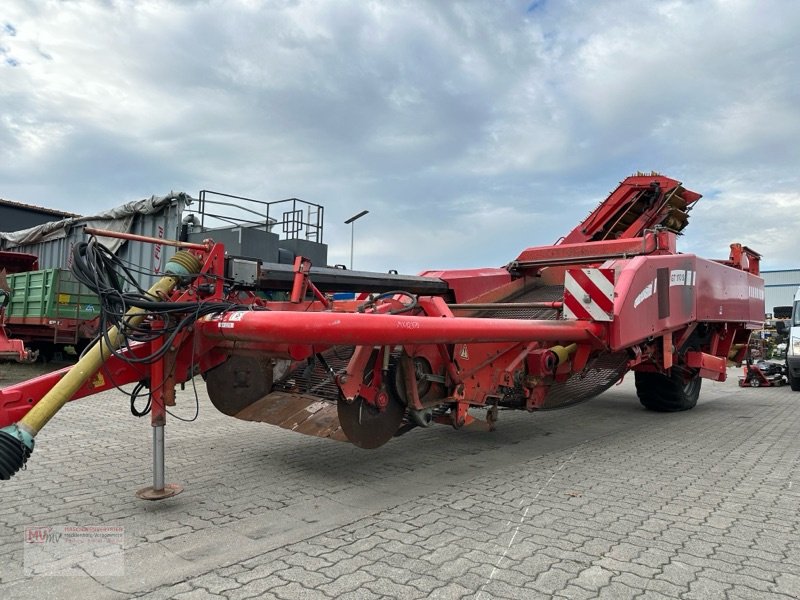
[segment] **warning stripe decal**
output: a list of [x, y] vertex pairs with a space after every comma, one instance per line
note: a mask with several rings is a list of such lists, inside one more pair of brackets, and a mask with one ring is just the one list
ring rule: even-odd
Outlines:
[[[591, 300], [604, 312], [610, 312], [613, 308], [613, 303], [612, 299], [613, 291], [613, 283], [608, 280], [604, 274], [595, 269], [570, 270], [570, 274], [581, 289], [590, 296]], [[592, 272], [591, 274], [586, 271]]]
[[564, 317], [572, 319], [591, 320], [592, 316], [583, 306], [578, 299], [575, 298], [569, 291], [565, 290], [564, 297]]
[[611, 321], [613, 317], [614, 269], [569, 269], [565, 277], [564, 306], [564, 318], [600, 321]]

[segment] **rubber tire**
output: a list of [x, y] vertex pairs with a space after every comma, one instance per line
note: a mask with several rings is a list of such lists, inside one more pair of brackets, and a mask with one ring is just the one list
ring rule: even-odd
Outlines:
[[634, 372], [637, 395], [642, 405], [649, 410], [660, 412], [678, 412], [692, 409], [696, 406], [699, 396], [702, 380], [697, 374], [686, 383], [678, 370], [673, 370], [672, 376], [667, 376], [659, 373], [645, 372]]
[[31, 348], [38, 351], [38, 362], [45, 364], [52, 362], [55, 358], [56, 353], [58, 349], [55, 343], [49, 342], [31, 342]]
[[794, 391], [800, 391], [800, 377], [793, 377], [790, 371], [787, 368], [787, 376], [788, 382], [793, 392]]

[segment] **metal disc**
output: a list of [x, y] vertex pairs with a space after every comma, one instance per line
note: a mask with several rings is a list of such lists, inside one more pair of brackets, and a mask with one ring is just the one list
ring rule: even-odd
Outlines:
[[221, 412], [230, 416], [235, 416], [241, 411], [270, 392], [273, 385], [273, 362], [267, 358], [244, 356], [233, 356], [224, 363], [212, 369], [205, 374], [207, 392], [212, 403]]
[[340, 425], [350, 442], [363, 449], [372, 449], [380, 447], [393, 437], [401, 425], [406, 409], [390, 395], [388, 403], [383, 411], [369, 404], [362, 397], [357, 397], [353, 402], [348, 404], [345, 400], [340, 398], [338, 402], [338, 414]]
[[163, 489], [158, 490], [151, 486], [138, 490], [135, 495], [140, 499], [154, 501], [169, 498], [179, 494], [185, 489], [177, 484], [169, 483], [164, 485]]

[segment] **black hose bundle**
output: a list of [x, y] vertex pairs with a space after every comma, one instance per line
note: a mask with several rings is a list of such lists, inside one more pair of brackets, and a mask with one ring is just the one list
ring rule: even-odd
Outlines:
[[399, 308], [390, 310], [385, 314], [394, 315], [401, 314], [409, 312], [415, 309], [418, 304], [418, 299], [417, 295], [411, 293], [403, 290], [394, 290], [381, 293], [373, 297], [359, 305], [356, 310], [361, 313], [373, 308], [382, 300], [399, 296], [409, 298], [410, 302], [404, 304]]
[[[159, 359], [168, 352], [178, 333], [206, 315], [217, 314], [232, 310], [251, 310], [264, 308], [224, 301], [170, 302], [153, 296], [141, 287], [130, 270], [120, 259], [93, 237], [87, 242], [80, 242], [74, 246], [72, 271], [77, 280], [98, 296], [100, 303], [100, 336], [115, 356], [129, 363], [149, 363]], [[129, 351], [131, 342], [149, 342], [164, 337], [163, 342], [158, 349], [145, 356], [138, 357]], [[152, 319], [145, 318], [140, 324], [132, 324], [126, 314], [128, 310], [135, 307], [143, 310], [146, 317], [158, 317], [162, 324], [157, 328], [152, 328]], [[115, 325], [123, 336], [122, 344], [119, 349], [114, 349], [108, 336], [108, 330]]]

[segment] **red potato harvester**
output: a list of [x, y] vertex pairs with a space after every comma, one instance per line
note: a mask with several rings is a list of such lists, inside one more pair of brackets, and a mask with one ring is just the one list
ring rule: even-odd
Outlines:
[[[676, 242], [699, 195], [666, 176], [640, 173], [624, 180], [588, 217], [555, 245], [527, 248], [505, 267], [425, 272], [417, 277], [313, 267], [301, 256], [288, 266], [226, 256], [222, 244], [171, 242], [182, 249], [171, 259], [165, 277], [147, 292], [138, 288], [115, 257], [92, 238], [75, 249], [74, 274], [102, 298], [104, 326], [108, 328], [75, 366], [0, 390], [0, 478], [9, 479], [30, 457], [36, 435], [66, 402], [126, 384], [137, 384], [130, 401], [135, 415], [149, 411], [154, 433], [154, 486], [138, 491], [141, 498], [156, 499], [175, 495], [181, 488], [164, 482], [164, 429], [167, 408], [175, 403], [175, 387], [201, 373], [215, 408], [236, 418], [278, 425], [302, 433], [350, 442], [364, 449], [376, 448], [411, 429], [442, 423], [458, 428], [474, 423], [493, 428], [500, 408], [533, 411], [569, 406], [598, 395], [633, 370], [640, 403], [654, 411], [682, 411], [695, 407], [703, 378], [724, 381], [728, 360], [742, 361], [750, 331], [762, 327], [765, 288], [759, 274], [759, 254], [733, 243], [728, 260], [711, 260], [677, 252]], [[335, 292], [355, 292], [360, 300], [332, 300]], [[147, 407], [137, 410], [134, 400], [149, 387]], [[284, 301], [265, 300], [263, 292], [286, 291]], [[141, 237], [87, 229], [88, 234], [145, 239]], [[485, 419], [477, 419], [469, 408], [486, 408]]]

